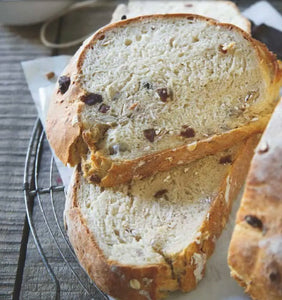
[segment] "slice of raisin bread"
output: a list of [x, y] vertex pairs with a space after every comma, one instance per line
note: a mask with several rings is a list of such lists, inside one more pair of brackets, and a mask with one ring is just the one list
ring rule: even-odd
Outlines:
[[80, 171], [76, 170], [70, 186], [65, 209], [65, 222], [67, 233], [81, 264], [90, 276], [103, 291], [119, 299], [149, 299], [153, 300], [162, 298], [170, 291], [180, 290], [186, 292], [196, 287], [197, 283], [202, 279], [205, 269], [206, 260], [212, 254], [216, 241], [227, 221], [233, 201], [243, 182], [258, 138], [254, 136], [247, 141], [225, 151], [158, 174], [117, 187], [105, 188], [92, 184], [87, 183]]
[[249, 33], [251, 33], [251, 26], [250, 21], [241, 14], [237, 6], [233, 2], [229, 1], [159, 1], [129, 0], [128, 4], [119, 4], [114, 13], [113, 12], [112, 22], [116, 22], [122, 19], [135, 17], [143, 15], [175, 13], [187, 13], [200, 15], [212, 18], [224, 23], [230, 23], [235, 25], [239, 27]]
[[134, 177], [139, 178], [148, 176], [158, 171], [164, 171], [176, 165], [186, 163], [209, 154], [226, 149], [254, 133], [263, 131], [275, 105], [281, 82], [281, 74], [275, 56], [270, 53], [264, 45], [253, 39], [245, 32], [230, 24], [222, 24], [201, 16], [181, 14], [138, 17], [108, 25], [90, 37], [76, 54], [60, 78], [49, 111], [46, 124], [48, 138], [58, 157], [65, 163], [76, 165], [83, 157], [83, 172], [90, 182], [99, 183], [103, 186], [112, 186], [129, 181]]
[[231, 269], [231, 275], [244, 287], [246, 292], [250, 294], [253, 299], [262, 300], [275, 300], [282, 299], [282, 165], [281, 161], [282, 153], [282, 102], [280, 102], [275, 110], [267, 128], [256, 150], [247, 179], [246, 187], [243, 196], [241, 205], [237, 215], [236, 225], [233, 234], [230, 246], [228, 262]]

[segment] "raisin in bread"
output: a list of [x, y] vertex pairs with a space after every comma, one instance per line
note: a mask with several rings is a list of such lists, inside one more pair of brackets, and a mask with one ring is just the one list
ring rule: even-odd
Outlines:
[[108, 25], [90, 37], [76, 54], [60, 78], [48, 114], [46, 125], [48, 138], [58, 157], [65, 163], [76, 165], [83, 158], [83, 171], [89, 182], [99, 183], [103, 186], [112, 186], [129, 181], [134, 177], [139, 178], [148, 176], [158, 171], [168, 170], [173, 166], [185, 163], [228, 148], [254, 133], [263, 131], [275, 105], [281, 82], [281, 74], [275, 56], [270, 53], [264, 45], [253, 39], [245, 32], [230, 24], [222, 24], [201, 16], [181, 14], [138, 17]]
[[90, 276], [103, 291], [119, 299], [149, 299], [153, 300], [162, 298], [170, 291], [180, 290], [187, 292], [194, 288], [203, 276], [207, 258], [213, 253], [215, 240], [220, 234], [228, 218], [233, 200], [243, 183], [253, 151], [258, 139], [255, 135], [247, 141], [228, 150], [193, 162], [185, 166], [180, 166], [169, 171], [159, 173], [153, 176], [116, 187], [104, 188], [97, 185], [87, 183], [80, 171], [76, 169], [67, 198], [65, 210], [65, 222], [67, 233], [81, 264]]
[[128, 4], [119, 4], [114, 13], [113, 12], [112, 22], [116, 22], [122, 19], [127, 18], [131, 18], [142, 15], [155, 14], [180, 13], [190, 13], [204, 16], [212, 18], [224, 23], [230, 23], [235, 25], [239, 27], [249, 33], [251, 33], [251, 26], [250, 21], [243, 16], [240, 12], [238, 8], [233, 2], [229, 1], [159, 1], [151, 1], [129, 0]]
[[256, 150], [247, 179], [246, 187], [243, 196], [241, 205], [237, 215], [236, 225], [233, 234], [230, 246], [228, 260], [231, 270], [231, 275], [244, 287], [246, 292], [250, 294], [253, 299], [262, 300], [275, 300], [282, 299], [282, 165], [281, 161], [282, 153], [282, 102], [280, 102], [277, 107], [261, 140]]

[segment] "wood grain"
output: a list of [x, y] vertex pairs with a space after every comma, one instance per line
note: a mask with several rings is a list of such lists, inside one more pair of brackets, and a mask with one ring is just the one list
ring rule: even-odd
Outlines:
[[14, 287], [17, 269], [22, 236], [23, 227], [25, 216], [25, 210], [23, 200], [22, 185], [25, 154], [34, 120], [36, 119], [36, 112], [26, 84], [24, 78], [20, 63], [23, 60], [29, 60], [40, 56], [49, 55], [50, 51], [42, 46], [38, 40], [38, 26], [31, 26], [22, 28], [0, 27], [0, 121], [0, 219], [0, 297], [4, 299], [11, 298]]

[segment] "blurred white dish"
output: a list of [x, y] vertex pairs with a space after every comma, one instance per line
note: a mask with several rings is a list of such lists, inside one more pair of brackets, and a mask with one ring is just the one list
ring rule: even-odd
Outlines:
[[63, 11], [73, 4], [73, 0], [55, 1], [48, 1], [44, 0], [32, 1], [27, 0], [15, 1], [7, 1], [3, 0], [5, 1], [0, 1], [0, 24], [9, 25], [26, 25], [33, 24], [45, 21]]

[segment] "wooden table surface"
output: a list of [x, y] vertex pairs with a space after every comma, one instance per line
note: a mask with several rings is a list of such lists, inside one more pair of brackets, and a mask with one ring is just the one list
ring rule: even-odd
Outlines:
[[[61, 54], [74, 54], [75, 48], [57, 51], [51, 50], [43, 46], [39, 39], [40, 25], [15, 27], [0, 25], [0, 161], [1, 170], [0, 175], [0, 299], [54, 299], [55, 288], [42, 262], [27, 226], [26, 215], [23, 193], [23, 177], [26, 152], [34, 123], [37, 117], [36, 111], [26, 83], [24, 77], [20, 62], [46, 56]], [[82, 32], [86, 34], [108, 23], [115, 7], [119, 1], [113, 1], [99, 4], [96, 8], [82, 10], [62, 18], [50, 28], [49, 33], [53, 40], [62, 42], [78, 37]], [[89, 299], [77, 282], [60, 256], [56, 247], [46, 227], [38, 206], [38, 201], [34, 200], [33, 217], [40, 240], [48, 258], [49, 263], [55, 271], [61, 283], [61, 299]], [[44, 142], [40, 172], [40, 181], [44, 186], [48, 182], [50, 159], [50, 153], [47, 146]], [[64, 193], [58, 193], [54, 199], [60, 210], [63, 206]], [[242, 10], [255, 1], [246, 0], [236, 1]], [[282, 13], [282, 0], [274, 0], [270, 2]], [[52, 213], [47, 205], [46, 212], [48, 220], [52, 223]], [[75, 264], [74, 259], [67, 254], [67, 259]], [[55, 236], [60, 241], [60, 233], [56, 232]], [[44, 202], [49, 201], [45, 196]], [[85, 279], [82, 274], [78, 277]]]

